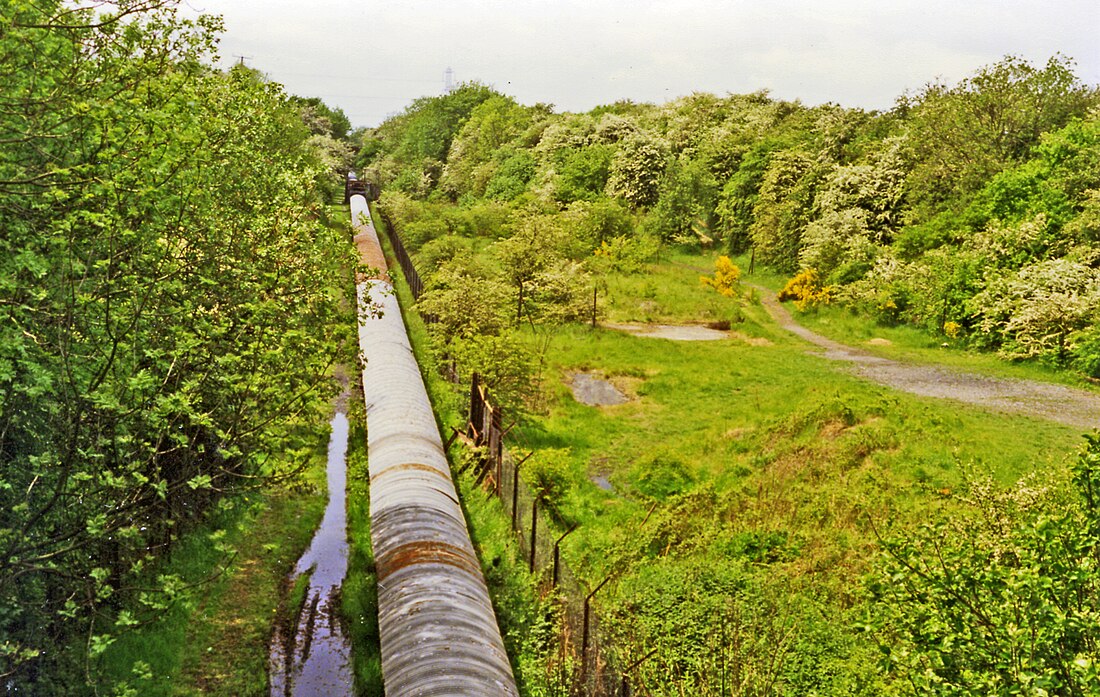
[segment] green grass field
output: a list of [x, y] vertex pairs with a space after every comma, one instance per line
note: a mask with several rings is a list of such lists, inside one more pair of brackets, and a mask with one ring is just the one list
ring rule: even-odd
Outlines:
[[[512, 448], [537, 451], [530, 467], [553, 492], [543, 534], [555, 536], [577, 524], [562, 548], [566, 561], [590, 588], [609, 575], [614, 579], [596, 601], [606, 648], [620, 667], [654, 652], [631, 676], [652, 695], [755, 694], [765, 684], [789, 694], [891, 694], [894, 690], [880, 669], [878, 646], [859, 629], [868, 620], [864, 579], [874, 566], [879, 537], [901, 534], [929, 520], [956, 512], [965, 482], [987, 478], [1004, 487], [1024, 477], [1060, 478], [1081, 444], [1081, 434], [1069, 427], [1020, 416], [1008, 416], [954, 402], [918, 397], [857, 378], [842, 364], [819, 358], [807, 343], [779, 327], [758, 302], [759, 294], [780, 287], [785, 279], [763, 270], [746, 277], [739, 296], [726, 298], [699, 283], [718, 255], [668, 250], [644, 274], [607, 276], [600, 297], [599, 328], [578, 325], [530, 330], [532, 346], [548, 342], [543, 365], [541, 406], [513, 432]], [[525, 695], [548, 694], [537, 665], [547, 644], [540, 597], [514, 549], [505, 509], [463, 480], [463, 501]], [[910, 329], [877, 327], [836, 307], [797, 318], [824, 335], [891, 357], [1016, 377], [1044, 378], [1046, 368], [1005, 364], [994, 356], [974, 354]], [[441, 423], [459, 425], [462, 387], [448, 385], [432, 370], [426, 330], [415, 314], [406, 317]], [[633, 336], [611, 326], [628, 323], [706, 324], [729, 322], [729, 338], [711, 342], [682, 342]], [[627, 404], [598, 408], [577, 403], [566, 384], [568, 374], [589, 371], [614, 383], [631, 398]], [[1057, 374], [1052, 381], [1077, 384], [1072, 377]], [[405, 288], [397, 283], [403, 306], [409, 306]]]
[[[870, 646], [854, 630], [861, 610], [861, 580], [877, 550], [876, 537], [915, 525], [954, 507], [953, 494], [964, 478], [988, 477], [1005, 486], [1030, 473], [1061, 472], [1081, 444], [1080, 432], [1054, 423], [993, 413], [959, 403], [917, 397], [854, 377], [841, 365], [815, 356], [805, 343], [777, 327], [747, 291], [741, 298], [725, 298], [699, 284], [700, 269], [714, 263], [707, 257], [670, 255], [647, 274], [609, 280], [606, 321], [692, 323], [731, 319], [732, 338], [713, 342], [681, 342], [632, 336], [619, 331], [575, 326], [559, 331], [551, 343], [544, 388], [550, 396], [547, 412], [525, 423], [518, 437], [526, 446], [555, 458], [564, 479], [553, 512], [562, 525], [580, 524], [565, 546], [567, 561], [592, 585], [608, 575], [616, 576], [600, 608], [612, 620], [620, 660], [629, 661], [657, 648], [656, 657], [638, 670], [653, 694], [720, 694], [733, 678], [718, 666], [737, 666], [744, 684], [768, 680], [801, 694], [875, 694], [881, 691]], [[565, 384], [567, 372], [589, 371], [611, 380], [633, 397], [626, 405], [589, 407], [575, 401]], [[836, 331], [822, 313], [814, 326], [842, 341], [857, 335], [858, 320]], [[992, 366], [991, 359], [953, 351], [952, 366]], [[904, 355], [919, 354], [918, 338], [903, 338], [900, 331], [888, 335]], [[744, 640], [713, 642], [716, 633], [737, 626]], [[770, 635], [794, 637], [787, 643], [749, 641]], [[612, 492], [595, 485], [597, 476], [612, 484]], [[816, 661], [833, 667], [823, 672], [810, 667]]]

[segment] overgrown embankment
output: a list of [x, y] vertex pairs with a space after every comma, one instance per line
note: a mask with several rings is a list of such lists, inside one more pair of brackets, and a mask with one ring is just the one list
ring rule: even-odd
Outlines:
[[[720, 97], [698, 94], [663, 105], [616, 103], [581, 114], [557, 114], [544, 104], [528, 107], [479, 84], [419, 101], [364, 136], [360, 164], [384, 188], [380, 206], [397, 225], [425, 279], [419, 308], [435, 318], [423, 348], [463, 383], [476, 371], [498, 404], [517, 419], [521, 447], [536, 451], [522, 471], [544, 497], [545, 529], [558, 536], [575, 524], [562, 553], [591, 589], [610, 578], [595, 600], [618, 665], [653, 694], [777, 693], [896, 694], [968, 683], [1069, 693], [1088, 682], [1096, 647], [1070, 630], [1088, 614], [1073, 614], [1035, 663], [1000, 661], [1020, 652], [1005, 616], [974, 618], [988, 633], [938, 631], [963, 617], [928, 598], [967, 597], [933, 573], [909, 577], [911, 594], [885, 598], [878, 584], [930, 543], [920, 525], [931, 520], [964, 528], [993, 509], [970, 506], [986, 486], [1028, 502], [1015, 508], [986, 496], [1020, 544], [1008, 553], [980, 538], [941, 565], [947, 578], [972, 578], [976, 568], [998, 569], [980, 581], [1037, 636], [1048, 612], [1066, 614], [1066, 603], [1036, 603], [1002, 560], [1029, 559], [1042, 517], [1087, 518], [1093, 509], [1068, 471], [1081, 435], [1070, 427], [902, 393], [861, 379], [814, 354], [770, 319], [739, 276], [763, 274], [815, 322], [843, 324], [857, 333], [910, 332], [921, 339], [896, 350], [950, 363], [988, 365], [994, 354], [1030, 362], [1024, 372], [1063, 371], [1096, 376], [1100, 296], [1096, 183], [1100, 174], [1096, 87], [1082, 83], [1062, 56], [1038, 67], [1011, 56], [952, 86], [932, 84], [883, 113], [778, 101], [763, 93]], [[711, 325], [729, 333], [725, 341], [683, 344], [600, 329], [610, 323]], [[562, 380], [581, 371], [614, 381], [635, 399], [617, 406], [591, 407], [574, 402]], [[1035, 581], [1069, 592], [1050, 566]], [[1092, 570], [1077, 591], [1095, 604]], [[1096, 545], [1080, 541], [1074, 563], [1083, 564]], [[1046, 481], [1039, 496], [1026, 494], [1034, 481]]]

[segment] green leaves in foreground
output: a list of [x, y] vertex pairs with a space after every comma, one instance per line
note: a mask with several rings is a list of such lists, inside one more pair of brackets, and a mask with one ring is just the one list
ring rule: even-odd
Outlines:
[[298, 111], [280, 89], [241, 67], [224, 74], [208, 67], [219, 22], [208, 18], [186, 21], [167, 3], [93, 3], [104, 16], [48, 0], [0, 11], [0, 65], [5, 66], [0, 124], [0, 390], [0, 682], [16, 692], [31, 684], [39, 694], [72, 694], [90, 671], [75, 667], [63, 647], [79, 646], [92, 657], [109, 647], [116, 634], [148, 620], [180, 595], [169, 578], [149, 578], [152, 563], [166, 555], [180, 535], [228, 497], [290, 474], [305, 442], [297, 430], [325, 401], [326, 372], [338, 352], [343, 315], [330, 288], [341, 264], [339, 234], [321, 224], [317, 180], [325, 174]]
[[1100, 434], [1088, 436], [1088, 445], [1072, 469], [1072, 482], [1026, 481], [1005, 492], [983, 481], [970, 484], [965, 515], [925, 526], [913, 536], [884, 542], [884, 556], [870, 588], [875, 602], [871, 627], [883, 650], [887, 668], [908, 683], [916, 694], [971, 695], [1089, 695], [1100, 692]]

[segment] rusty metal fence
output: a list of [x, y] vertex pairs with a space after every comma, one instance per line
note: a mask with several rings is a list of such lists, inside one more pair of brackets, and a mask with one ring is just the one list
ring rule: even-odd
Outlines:
[[629, 683], [613, 666], [609, 656], [607, 640], [594, 606], [599, 594], [613, 580], [609, 576], [592, 588], [577, 576], [561, 556], [562, 546], [576, 529], [557, 520], [546, 508], [522, 476], [522, 467], [534, 453], [521, 447], [515, 452], [505, 446], [505, 439], [511, 434], [513, 441], [521, 440], [504, 422], [502, 411], [492, 403], [476, 373], [471, 379], [468, 419], [465, 432], [455, 434], [479, 453], [472, 465], [476, 482], [499, 498], [506, 514], [510, 516], [511, 525], [529, 570], [539, 581], [540, 591], [545, 595], [552, 594], [558, 606], [558, 644], [556, 653], [546, 665], [547, 676], [556, 694], [563, 696], [610, 697], [629, 693]]
[[[610, 576], [591, 586], [576, 575], [562, 557], [562, 548], [576, 528], [555, 519], [540, 501], [522, 476], [523, 466], [533, 454], [525, 445], [522, 434], [507, 425], [502, 409], [493, 403], [477, 374], [469, 377], [467, 421], [463, 430], [454, 429], [446, 448], [461, 439], [476, 455], [465, 467], [471, 469], [476, 485], [498, 497], [515, 533], [520, 550], [530, 570], [539, 580], [540, 592], [554, 597], [558, 609], [557, 644], [544, 669], [555, 697], [614, 697], [633, 694], [629, 674], [649, 656], [622, 667], [614, 659], [614, 650], [596, 607], [601, 596], [614, 581]], [[423, 283], [392, 221], [382, 214], [388, 239], [415, 298], [423, 292]], [[464, 382], [453, 363], [445, 360], [439, 368], [446, 379], [455, 384]]]
[[384, 212], [380, 216], [385, 228], [387, 236], [406, 281], [411, 291], [414, 300], [419, 300], [424, 290], [423, 282], [391, 220]]

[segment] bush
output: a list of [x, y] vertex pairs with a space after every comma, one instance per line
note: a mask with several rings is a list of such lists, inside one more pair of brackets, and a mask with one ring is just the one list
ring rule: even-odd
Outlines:
[[1100, 601], [1100, 443], [1100, 433], [1087, 437], [1087, 446], [1072, 469], [1072, 483], [1044, 472], [1043, 479], [1024, 480], [1008, 491], [999, 490], [991, 481], [970, 481], [963, 499], [969, 508], [951, 519], [926, 524], [919, 531], [883, 542], [883, 553], [869, 587], [874, 602], [867, 626], [881, 645], [886, 670], [918, 694], [951, 695], [1073, 695], [1100, 694], [1100, 618], [1096, 611]]
[[660, 248], [660, 243], [654, 238], [647, 236], [630, 237], [618, 236], [608, 240], [603, 241], [598, 249], [594, 251], [594, 257], [605, 263], [610, 270], [621, 273], [637, 273], [643, 270], [647, 262], [655, 257]]
[[553, 510], [557, 510], [563, 499], [572, 488], [573, 477], [569, 467], [571, 451], [567, 448], [552, 448], [537, 451], [521, 468], [521, 473], [540, 503]]
[[1100, 378], [1100, 326], [1093, 326], [1070, 337], [1073, 347], [1071, 351], [1073, 367], [1089, 377]]
[[834, 299], [834, 289], [830, 286], [823, 285], [819, 273], [813, 269], [804, 269], [788, 281], [776, 298], [781, 301], [793, 300], [800, 311], [805, 311], [819, 305], [829, 304]]
[[674, 495], [686, 492], [695, 482], [695, 477], [687, 465], [675, 455], [668, 453], [659, 453], [640, 463], [635, 467], [633, 478], [638, 491], [648, 497], [663, 501]]
[[712, 287], [720, 294], [727, 297], [734, 297], [740, 288], [740, 279], [741, 271], [736, 265], [732, 263], [729, 257], [722, 255], [715, 261], [715, 273], [713, 277], [700, 276], [701, 284], [706, 287]]

